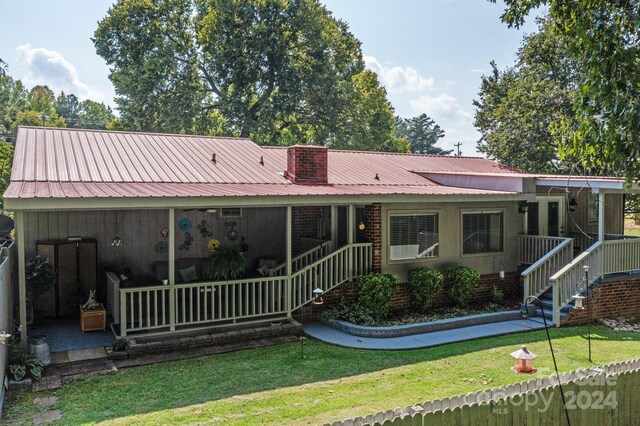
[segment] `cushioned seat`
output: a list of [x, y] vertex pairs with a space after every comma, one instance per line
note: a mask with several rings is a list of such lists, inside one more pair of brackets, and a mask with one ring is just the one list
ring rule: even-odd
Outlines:
[[[195, 281], [206, 281], [204, 274], [208, 260], [208, 258], [184, 258], [180, 259], [176, 259], [176, 269], [175, 273], [176, 279], [176, 283], [182, 283], [183, 281], [182, 277], [179, 271], [182, 269], [186, 269], [193, 265], [195, 268], [198, 279]], [[160, 262], [155, 262], [152, 267], [155, 278], [160, 281], [164, 279], [168, 279], [168, 261], [162, 261]]]

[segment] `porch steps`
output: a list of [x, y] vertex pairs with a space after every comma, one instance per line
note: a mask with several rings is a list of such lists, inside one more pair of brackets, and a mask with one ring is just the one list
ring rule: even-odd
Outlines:
[[[536, 316], [542, 317], [544, 315], [549, 323], [547, 324], [552, 324], [553, 318], [552, 288], [550, 288], [539, 297], [542, 305], [542, 309], [538, 308], [536, 310]], [[569, 317], [571, 309], [573, 308], [573, 301], [571, 303], [563, 307], [560, 312], [560, 318], [561, 320]]]

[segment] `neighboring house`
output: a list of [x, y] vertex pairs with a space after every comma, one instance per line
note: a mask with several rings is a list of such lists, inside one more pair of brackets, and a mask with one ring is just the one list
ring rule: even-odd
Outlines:
[[[315, 287], [326, 291], [371, 271], [397, 274], [405, 281], [408, 269], [421, 265], [439, 268], [465, 264], [479, 270], [484, 283], [500, 282], [507, 292], [519, 293], [521, 265], [534, 265], [525, 272], [525, 296], [547, 290], [550, 277], [572, 261], [573, 255], [590, 247], [603, 248], [605, 238], [623, 234], [623, 180], [608, 178], [530, 175], [481, 158], [329, 150], [318, 146], [261, 147], [246, 139], [142, 133], [21, 127], [18, 132], [11, 182], [4, 196], [6, 209], [15, 212], [19, 273], [19, 323], [28, 322], [24, 264], [36, 252], [65, 256], [56, 242], [72, 240], [88, 244], [89, 255], [73, 254], [77, 266], [72, 274], [59, 270], [57, 287], [46, 295], [51, 303], [40, 305], [46, 315], [78, 312], [75, 295], [96, 287], [99, 299], [107, 304], [116, 333], [122, 336], [143, 332], [156, 333], [287, 317], [310, 300]], [[213, 238], [234, 246], [243, 243], [246, 273], [244, 278], [219, 282], [204, 280], [208, 241]], [[568, 290], [559, 291], [558, 305], [567, 302]], [[118, 278], [125, 270], [129, 279], [122, 287]]]

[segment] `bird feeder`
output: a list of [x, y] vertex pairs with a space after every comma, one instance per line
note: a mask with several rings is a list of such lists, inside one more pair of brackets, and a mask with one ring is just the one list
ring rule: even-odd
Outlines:
[[574, 309], [584, 309], [583, 305], [583, 301], [585, 298], [586, 297], [579, 294], [575, 294], [577, 295], [572, 296], [572, 298], [574, 301]]
[[322, 296], [323, 294], [323, 290], [319, 288], [317, 288], [313, 290], [313, 294], [314, 298], [313, 297], [312, 303], [315, 305], [321, 305], [323, 304], [323, 300]]
[[533, 373], [537, 371], [533, 366], [533, 360], [537, 358], [538, 356], [532, 352], [527, 349], [525, 345], [522, 345], [520, 349], [510, 354], [515, 359], [515, 363], [512, 369], [518, 373], [524, 373], [528, 374]]

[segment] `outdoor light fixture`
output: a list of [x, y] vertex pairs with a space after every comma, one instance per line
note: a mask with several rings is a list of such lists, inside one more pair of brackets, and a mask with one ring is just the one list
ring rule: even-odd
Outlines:
[[574, 212], [576, 209], [578, 205], [577, 201], [575, 197], [572, 197], [569, 202], [567, 209], [570, 212]]
[[115, 224], [116, 234], [114, 237], [112, 241], [112, 247], [117, 247], [121, 246], [122, 242], [122, 240], [118, 235], [118, 231], [117, 233], [118, 227], [118, 214], [116, 210], [115, 219]]
[[365, 225], [361, 220], [358, 226], [358, 229], [361, 231], [365, 230], [366, 226]]
[[322, 305], [324, 301], [323, 300], [322, 296], [323, 294], [323, 290], [319, 288], [317, 288], [313, 290], [313, 293], [314, 297], [312, 303], [315, 305]]
[[528, 204], [525, 202], [523, 202], [519, 204], [518, 209], [519, 213], [524, 214], [528, 212]]
[[538, 356], [526, 348], [526, 345], [522, 345], [520, 349], [509, 354], [515, 359], [515, 363], [513, 369], [517, 373], [531, 374], [537, 371], [534, 367], [533, 362]]

